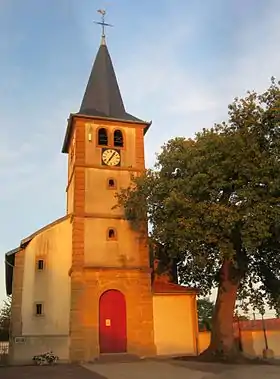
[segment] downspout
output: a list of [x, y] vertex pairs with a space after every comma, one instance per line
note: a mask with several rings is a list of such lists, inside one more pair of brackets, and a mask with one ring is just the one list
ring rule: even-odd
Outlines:
[[200, 352], [199, 345], [199, 335], [198, 320], [197, 303], [196, 299], [196, 295], [194, 295], [193, 298], [193, 302], [194, 306], [193, 307], [194, 310], [193, 315], [193, 319], [194, 337], [195, 352], [197, 356], [198, 356]]

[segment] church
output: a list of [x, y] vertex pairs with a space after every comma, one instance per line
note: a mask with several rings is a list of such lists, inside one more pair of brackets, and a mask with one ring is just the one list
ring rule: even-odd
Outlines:
[[151, 261], [147, 238], [132, 230], [121, 209], [116, 206], [116, 191], [129, 186], [132, 174], [139, 175], [145, 170], [144, 141], [152, 124], [126, 112], [105, 38], [104, 33], [92, 68], [79, 111], [69, 115], [62, 151], [68, 158], [68, 172], [66, 184], [67, 207], [65, 215], [24, 238], [16, 248], [6, 253], [5, 260], [7, 294], [12, 296], [12, 311], [9, 356], [11, 364], [31, 363], [33, 356], [52, 350], [63, 362], [92, 362], [106, 355], [116, 354], [143, 357], [182, 355], [196, 355], [198, 351], [198, 328], [196, 302], [197, 290], [176, 284], [168, 274], [158, 275]]

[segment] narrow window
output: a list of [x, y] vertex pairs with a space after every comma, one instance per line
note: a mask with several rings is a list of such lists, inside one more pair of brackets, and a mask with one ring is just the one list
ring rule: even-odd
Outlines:
[[37, 269], [40, 271], [44, 270], [44, 260], [43, 259], [39, 259], [37, 262]]
[[114, 146], [117, 147], [123, 147], [124, 143], [123, 142], [123, 135], [121, 131], [122, 130], [115, 130], [114, 133]]
[[110, 189], [116, 189], [116, 181], [114, 179], [110, 178], [109, 180], [108, 178], [107, 187]]
[[43, 304], [41, 303], [36, 303], [35, 306], [35, 314], [38, 316], [42, 316], [43, 314]]
[[115, 229], [111, 228], [109, 228], [108, 231], [108, 240], [114, 240], [118, 239], [116, 237], [116, 233]]
[[98, 130], [98, 145], [107, 146], [108, 144], [108, 139], [107, 130], [104, 128], [102, 128]]
[[74, 150], [72, 147], [70, 154], [70, 162], [72, 162], [74, 155]]

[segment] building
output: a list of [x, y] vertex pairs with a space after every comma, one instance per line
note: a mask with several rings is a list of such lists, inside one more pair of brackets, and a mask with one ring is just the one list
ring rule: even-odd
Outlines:
[[153, 356], [159, 354], [197, 354], [197, 339], [196, 291], [170, 282], [168, 275], [152, 277], [147, 239], [131, 229], [120, 208], [113, 207], [116, 203], [115, 193], [122, 187], [127, 187], [130, 183], [131, 174], [139, 175], [145, 169], [144, 150], [144, 137], [152, 123], [137, 118], [126, 112], [104, 36], [103, 37], [88, 82], [79, 112], [70, 115], [62, 148], [63, 153], [68, 154], [67, 211], [65, 216], [44, 227], [21, 241], [18, 248], [6, 253], [6, 281], [7, 293], [12, 295], [12, 321], [10, 347], [10, 358], [13, 363], [29, 362], [34, 355], [51, 350], [63, 360], [73, 362], [92, 361], [102, 354], [125, 353], [141, 356]]

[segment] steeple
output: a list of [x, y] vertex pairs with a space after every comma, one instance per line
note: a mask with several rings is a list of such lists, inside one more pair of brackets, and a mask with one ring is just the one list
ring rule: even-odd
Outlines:
[[84, 95], [79, 112], [79, 114], [125, 120], [130, 121], [143, 121], [136, 118], [126, 112], [111, 59], [106, 43], [105, 34], [105, 26], [113, 26], [104, 22], [105, 13], [106, 14], [104, 10], [97, 11], [102, 14], [102, 22], [95, 22], [102, 26], [102, 31], [101, 44], [98, 51], [89, 79]]
[[102, 43], [99, 48], [89, 79], [81, 105], [79, 112], [81, 114], [93, 116], [98, 116], [122, 119], [126, 118], [126, 113], [120, 91], [109, 52], [104, 40], [102, 39]]
[[104, 18], [106, 13], [103, 9], [98, 11], [102, 16], [102, 22], [95, 22], [102, 26], [102, 30], [101, 43], [90, 74], [79, 112], [74, 114], [70, 114], [62, 149], [63, 154], [68, 152], [68, 151], [73, 125], [72, 121], [74, 117], [102, 118], [112, 120], [117, 120], [125, 122], [131, 122], [145, 125], [144, 134], [146, 133], [150, 126], [151, 122], [144, 121], [127, 113], [123, 102], [112, 62], [106, 43], [105, 26], [113, 26], [104, 22]]

